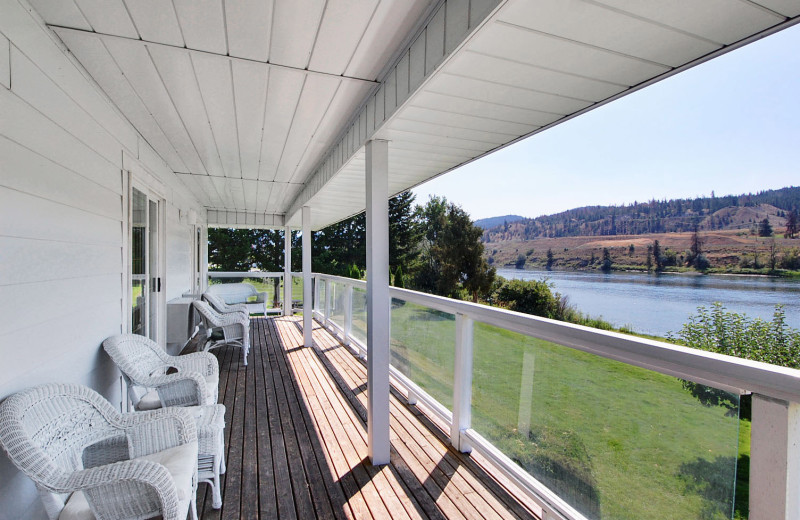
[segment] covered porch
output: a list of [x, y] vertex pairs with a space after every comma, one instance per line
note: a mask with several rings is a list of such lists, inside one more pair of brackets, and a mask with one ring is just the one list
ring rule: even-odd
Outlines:
[[418, 519], [485, 518], [518, 519], [538, 518], [541, 511], [514, 494], [518, 490], [500, 477], [488, 461], [453, 450], [441, 426], [396, 392], [391, 398], [392, 444], [391, 463], [377, 468], [368, 461], [366, 418], [366, 366], [334, 336], [318, 324], [314, 323], [314, 349], [303, 348], [302, 319], [288, 317], [251, 319], [251, 361], [246, 367], [241, 364], [240, 350], [230, 347], [216, 350], [221, 367], [220, 399], [226, 406], [227, 473], [224, 477], [222, 510], [212, 509], [210, 491], [201, 486], [197, 511], [201, 519], [371, 518]]
[[[692, 2], [468, 0], [254, 2], [250, 1], [0, 0], [0, 399], [38, 383], [65, 381], [91, 386], [122, 411], [129, 403], [120, 373], [99, 346], [108, 336], [138, 331], [167, 346], [167, 301], [204, 292], [208, 285], [208, 227], [303, 228], [304, 326], [293, 318], [256, 319], [252, 365], [237, 368], [231, 352], [221, 351], [229, 460], [222, 511], [203, 506], [205, 518], [293, 517], [527, 517], [536, 506], [554, 508], [544, 518], [586, 519], [558, 493], [526, 476], [485, 435], [506, 431], [471, 419], [471, 410], [493, 411], [495, 393], [471, 406], [473, 374], [486, 387], [503, 376], [473, 368], [473, 324], [477, 367], [494, 364], [493, 337], [515, 334], [543, 342], [512, 350], [517, 411], [497, 423], [530, 435], [533, 386], [525, 371], [541, 371], [543, 354], [534, 365], [530, 353], [552, 352], [576, 366], [564, 352], [586, 354], [731, 391], [757, 393], [754, 416], [751, 510], [761, 518], [799, 517], [800, 448], [791, 442], [800, 437], [800, 376], [794, 372], [688, 352], [662, 345], [389, 287], [386, 234], [388, 197], [661, 80], [800, 22], [798, 2], [721, 0], [698, 7]], [[321, 321], [332, 321], [328, 283], [350, 294], [341, 329], [345, 342], [352, 332], [353, 294], [367, 302], [362, 356], [369, 351], [369, 371], [313, 322], [310, 233], [367, 209], [369, 282], [327, 279]], [[437, 396], [407, 393], [406, 401], [423, 400], [436, 419], [422, 417], [390, 392], [391, 298], [406, 299], [430, 324], [447, 325], [446, 357], [426, 361], [427, 381], [445, 364], [451, 380]], [[33, 520], [46, 518], [33, 483], [0, 455], [0, 517]], [[504, 463], [504, 473], [529, 484], [521, 506], [477, 460], [488, 453]], [[410, 326], [405, 331], [421, 351], [432, 336]], [[563, 410], [538, 408], [552, 418]]]

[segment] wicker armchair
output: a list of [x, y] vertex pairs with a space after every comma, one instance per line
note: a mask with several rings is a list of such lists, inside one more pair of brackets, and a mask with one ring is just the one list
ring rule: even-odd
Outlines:
[[242, 350], [243, 364], [247, 366], [247, 356], [250, 348], [249, 327], [250, 322], [249, 317], [245, 317], [240, 313], [221, 314], [212, 308], [208, 303], [201, 301], [194, 301], [193, 304], [200, 315], [205, 328], [206, 328], [207, 340], [203, 350], [206, 351], [210, 349], [225, 345], [240, 346]]
[[249, 313], [247, 305], [243, 303], [231, 304], [226, 303], [220, 296], [206, 292], [202, 296], [203, 300], [209, 303], [211, 307], [221, 314], [237, 313], [242, 313], [245, 317], [249, 319]]
[[164, 520], [185, 520], [188, 510], [196, 520], [197, 457], [198, 449], [195, 423], [187, 410], [175, 408], [121, 415], [101, 396], [89, 388], [72, 384], [48, 384], [25, 390], [6, 399], [0, 406], [0, 443], [15, 466], [35, 482], [50, 519], [92, 520], [97, 519], [141, 519], [161, 515]]
[[103, 343], [103, 347], [121, 371], [129, 389], [129, 396], [136, 410], [146, 410], [170, 406], [210, 405], [217, 403], [219, 374], [218, 363], [215, 356], [202, 352], [179, 356], [170, 356], [157, 344], [144, 336], [132, 334], [110, 336]]

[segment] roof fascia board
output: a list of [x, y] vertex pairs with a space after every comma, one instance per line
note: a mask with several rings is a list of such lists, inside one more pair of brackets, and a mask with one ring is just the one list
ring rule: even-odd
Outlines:
[[[505, 4], [507, 0], [451, 0], [438, 2], [420, 28], [407, 39], [407, 43], [397, 55], [391, 66], [386, 68], [383, 77], [370, 94], [310, 176], [303, 189], [295, 197], [286, 213], [287, 223], [340, 171], [370, 138], [388, 123], [397, 110], [410, 100], [413, 96], [470, 38], [482, 26]], [[386, 101], [386, 92], [395, 92], [395, 101]], [[440, 28], [442, 37], [428, 40], [428, 35], [436, 33]], [[376, 118], [376, 101], [379, 97], [383, 104], [383, 111], [378, 107]], [[482, 11], [486, 14], [481, 19], [474, 19], [473, 15]], [[452, 31], [462, 29], [460, 36]]]

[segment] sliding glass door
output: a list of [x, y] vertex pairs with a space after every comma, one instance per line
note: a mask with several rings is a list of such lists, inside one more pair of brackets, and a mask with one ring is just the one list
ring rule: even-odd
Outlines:
[[149, 337], [155, 341], [159, 341], [161, 312], [162, 279], [160, 246], [163, 233], [161, 217], [163, 202], [145, 190], [134, 187], [131, 192], [130, 262], [131, 332]]

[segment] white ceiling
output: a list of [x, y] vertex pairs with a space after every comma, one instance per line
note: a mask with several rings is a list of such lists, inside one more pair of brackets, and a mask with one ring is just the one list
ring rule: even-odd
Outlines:
[[364, 142], [370, 138], [390, 140], [390, 191], [399, 192], [485, 154], [754, 39], [798, 22], [800, 3], [796, 0], [507, 0], [301, 0], [171, 0], [29, 0], [118, 107], [206, 208], [236, 213], [285, 214], [292, 225], [299, 225], [298, 207], [311, 204], [315, 229], [364, 209]]

